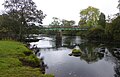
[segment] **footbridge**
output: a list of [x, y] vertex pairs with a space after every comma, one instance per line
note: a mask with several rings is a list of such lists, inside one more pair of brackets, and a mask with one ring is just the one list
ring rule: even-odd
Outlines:
[[45, 28], [41, 28], [41, 30], [50, 31], [84, 31], [89, 29], [77, 27], [43, 27]]

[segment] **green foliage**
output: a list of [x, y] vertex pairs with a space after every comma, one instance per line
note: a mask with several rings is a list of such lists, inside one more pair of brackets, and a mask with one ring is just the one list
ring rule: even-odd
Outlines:
[[51, 22], [52, 23], [48, 25], [51, 27], [60, 27], [61, 26], [61, 22], [59, 18], [55, 17], [51, 18], [54, 20]]
[[110, 36], [114, 39], [112, 40], [119, 41], [120, 41], [120, 16], [119, 16], [113, 20], [111, 24], [107, 25], [106, 30], [107, 37], [108, 36]]
[[88, 63], [94, 63], [99, 60], [99, 58], [97, 52], [95, 52], [96, 48], [98, 48], [99, 42], [97, 45], [97, 43], [93, 43], [87, 42], [86, 43], [82, 43], [80, 46], [81, 51], [85, 51], [82, 53], [85, 53], [80, 55], [80, 59], [86, 61]]
[[[5, 0], [4, 4], [3, 4], [5, 8], [7, 18], [3, 20], [8, 23], [3, 23], [4, 26], [8, 26], [7, 27], [7, 30], [8, 30], [15, 34], [17, 34], [20, 40], [24, 37], [24, 35], [29, 33], [30, 29], [29, 31], [29, 27], [31, 27], [31, 25], [34, 26], [36, 26], [32, 24], [36, 23], [38, 23], [40, 26], [42, 23], [42, 21], [46, 15], [45, 16], [41, 10], [37, 10], [37, 6], [35, 4], [32, 0]], [[3, 27], [5, 28], [6, 28], [6, 27]]]
[[99, 27], [92, 28], [88, 31], [87, 35], [86, 35], [89, 40], [94, 40], [98, 41], [96, 40], [101, 41], [99, 40], [103, 41], [107, 40], [107, 42], [111, 41], [112, 42], [120, 42], [120, 16], [116, 16], [115, 19], [114, 17], [111, 23], [107, 23], [105, 27], [105, 22], [103, 19], [103, 23], [101, 19], [101, 25], [97, 26]]
[[62, 21], [58, 18], [56, 17], [51, 18], [54, 20], [49, 24], [49, 27], [70, 27], [74, 25], [75, 23], [75, 21], [71, 20], [67, 20], [63, 19]]
[[74, 22], [76, 21], [70, 20], [71, 21], [63, 19], [61, 22], [62, 22], [62, 26], [66, 26], [67, 27], [72, 26], [76, 23]]
[[86, 9], [82, 9], [84, 10], [80, 11], [80, 18], [81, 18], [79, 22], [80, 27], [82, 25], [92, 26], [90, 27], [97, 26], [98, 25], [98, 21], [100, 12], [99, 9], [95, 8], [91, 6], [90, 6]]
[[118, 4], [117, 8], [119, 9], [119, 14], [120, 12], [120, 0], [118, 0]]
[[72, 51], [73, 55], [75, 53], [81, 53], [81, 50], [79, 49], [73, 49]]
[[21, 21], [21, 24], [25, 25], [23, 26], [28, 25], [27, 22], [31, 22], [31, 23], [35, 22], [41, 24], [42, 24], [42, 21], [45, 16], [41, 10], [37, 10], [37, 6], [35, 4], [32, 0], [14, 0], [16, 1], [10, 0], [5, 0], [4, 4], [3, 4], [6, 9], [7, 9], [7, 13], [10, 15], [13, 15], [10, 17], [17, 19], [20, 23]]
[[32, 54], [32, 55], [27, 56], [19, 58], [21, 59], [19, 60], [23, 62], [23, 65], [26, 65], [34, 67], [39, 67], [40, 61], [36, 56]]
[[[0, 32], [1, 38], [0, 39], [4, 39], [9, 38], [9, 37], [14, 38], [13, 35], [18, 34], [19, 30], [15, 29], [18, 27], [14, 27], [16, 26], [14, 25], [18, 23], [11, 19], [10, 18], [7, 14], [3, 14], [1, 15], [0, 16], [0, 24], [1, 22], [0, 27]], [[14, 24], [13, 25], [13, 23], [14, 23]]]
[[105, 34], [103, 29], [99, 28], [91, 28], [88, 33], [87, 36], [88, 39], [93, 40], [103, 40], [101, 39], [105, 38]]
[[106, 21], [105, 14], [104, 13], [101, 13], [99, 17], [98, 24], [98, 25], [102, 26], [102, 27], [104, 30], [106, 25]]
[[112, 28], [111, 23], [107, 23], [105, 29], [105, 33], [107, 37], [109, 40], [113, 40], [113, 34], [110, 32], [112, 32]]
[[80, 31], [75, 34], [78, 36], [82, 36], [80, 37], [86, 39], [88, 32], [89, 31]]
[[77, 57], [81, 55], [82, 55], [82, 51], [79, 49], [73, 49], [72, 51], [72, 55]]

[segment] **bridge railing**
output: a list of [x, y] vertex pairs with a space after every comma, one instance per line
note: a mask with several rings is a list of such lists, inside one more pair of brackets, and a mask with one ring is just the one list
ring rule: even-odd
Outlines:
[[52, 31], [61, 30], [65, 31], [63, 30], [70, 30], [68, 31], [73, 30], [89, 30], [85, 28], [75, 27], [51, 27], [49, 28], [41, 28], [41, 30], [47, 30]]

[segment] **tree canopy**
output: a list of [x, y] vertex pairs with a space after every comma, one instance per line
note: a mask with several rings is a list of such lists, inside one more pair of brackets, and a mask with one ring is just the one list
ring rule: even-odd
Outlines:
[[88, 8], [84, 9], [81, 11], [80, 12], [80, 18], [79, 25], [86, 25], [91, 27], [94, 26], [98, 25], [98, 22], [100, 13], [99, 9], [95, 8], [96, 7], [89, 6]]
[[37, 10], [37, 6], [35, 4], [32, 0], [5, 0], [5, 3], [3, 4], [5, 8], [7, 13], [11, 15], [13, 15], [13, 17], [20, 21], [21, 21], [21, 23], [25, 25], [27, 23], [28, 25], [29, 21], [31, 23], [35, 22], [41, 24], [42, 24], [42, 21], [45, 16], [41, 10]]
[[61, 22], [59, 18], [55, 17], [51, 18], [54, 20], [48, 25], [51, 27], [60, 27], [61, 26]]
[[72, 20], [68, 20], [64, 19], [60, 20], [59, 18], [55, 17], [51, 18], [54, 20], [48, 25], [51, 27], [66, 27], [64, 26], [68, 27], [73, 26], [75, 23], [76, 22]]
[[101, 13], [99, 17], [98, 24], [98, 25], [103, 26], [101, 27], [105, 29], [106, 23], [106, 18], [104, 13]]
[[120, 41], [120, 16], [119, 16], [113, 20], [111, 24], [112, 25], [110, 25], [106, 28], [109, 28], [107, 30], [108, 34], [110, 34], [113, 38], [115, 40]]
[[71, 20], [66, 20], [64, 19], [60, 22], [62, 22], [62, 26], [69, 26], [67, 27], [72, 26], [75, 24], [75, 21]]
[[[5, 2], [3, 3], [6, 13], [5, 13], [7, 17], [8, 15], [8, 19], [12, 20], [12, 22], [14, 21], [11, 26], [14, 28], [16, 28], [19, 35], [19, 39], [21, 39], [22, 35], [26, 34], [29, 32], [27, 31], [30, 25], [32, 25], [37, 26], [34, 24], [38, 23], [36, 24], [41, 25], [42, 23], [42, 21], [46, 15], [44, 14], [43, 14], [42, 10], [38, 10], [36, 4], [31, 0], [5, 0]], [[10, 21], [9, 23], [11, 23]], [[10, 27], [10, 24], [9, 25]]]
[[118, 4], [117, 8], [119, 9], [119, 14], [120, 12], [120, 0], [118, 0]]

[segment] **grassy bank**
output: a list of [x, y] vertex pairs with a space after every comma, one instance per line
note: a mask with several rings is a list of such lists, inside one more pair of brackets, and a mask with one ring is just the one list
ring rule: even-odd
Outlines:
[[40, 72], [39, 63], [39, 59], [36, 58], [35, 55], [32, 54], [32, 51], [31, 51], [22, 44], [18, 42], [10, 41], [0, 41], [0, 77], [54, 77], [51, 75], [44, 75]]

